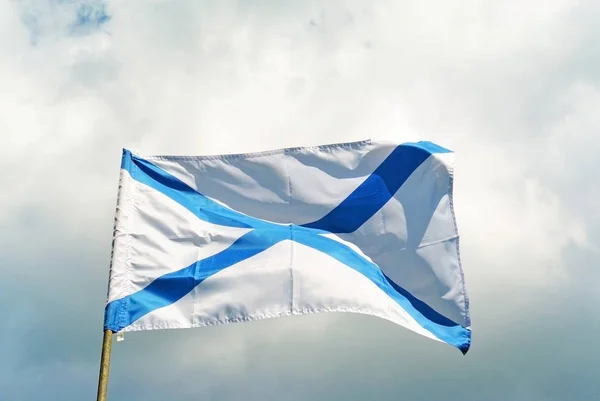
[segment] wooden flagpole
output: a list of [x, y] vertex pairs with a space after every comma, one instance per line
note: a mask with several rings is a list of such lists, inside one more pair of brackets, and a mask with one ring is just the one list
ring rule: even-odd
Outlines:
[[110, 361], [111, 351], [112, 347], [112, 343], [113, 331], [106, 329], [108, 330], [104, 330], [104, 335], [103, 339], [101, 357], [97, 397], [97, 401], [107, 401], [107, 391], [109, 375]]

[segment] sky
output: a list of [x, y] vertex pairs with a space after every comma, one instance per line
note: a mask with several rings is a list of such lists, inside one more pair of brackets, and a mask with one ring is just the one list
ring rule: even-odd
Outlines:
[[0, 309], [3, 319], [0, 337], [0, 399], [10, 401], [95, 399], [121, 151], [123, 147], [149, 154], [209, 154], [245, 152], [366, 139], [433, 141], [456, 151], [455, 202], [467, 288], [471, 301], [473, 341], [468, 355], [375, 317], [332, 313], [197, 329], [131, 333], [113, 346], [109, 401], [208, 400], [390, 400], [589, 401], [600, 395], [600, 346], [594, 334], [600, 330], [600, 269], [600, 180], [596, 179], [600, 146], [600, 3], [590, 0], [337, 1], [14, 0], [0, 4], [0, 183], [4, 189], [0, 202]]

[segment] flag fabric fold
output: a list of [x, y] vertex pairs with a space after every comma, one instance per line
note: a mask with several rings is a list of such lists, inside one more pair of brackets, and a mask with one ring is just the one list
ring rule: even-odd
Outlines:
[[318, 312], [355, 312], [384, 318], [422, 335], [455, 346], [466, 354], [471, 338], [469, 307], [460, 259], [457, 227], [453, 207], [453, 152], [430, 142], [398, 144], [368, 140], [358, 142], [276, 150], [258, 153], [211, 156], [142, 156], [123, 150], [104, 328], [115, 332], [196, 327]]

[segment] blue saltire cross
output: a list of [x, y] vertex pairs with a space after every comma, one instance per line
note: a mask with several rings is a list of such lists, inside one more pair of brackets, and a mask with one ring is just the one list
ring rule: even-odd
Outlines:
[[[124, 151], [122, 168], [128, 171], [132, 178], [162, 193], [186, 208], [200, 219], [217, 225], [251, 229], [226, 249], [212, 256], [197, 261], [189, 266], [157, 278], [144, 288], [126, 297], [110, 302], [106, 307], [105, 328], [118, 332], [152, 311], [175, 303], [207, 278], [226, 268], [260, 253], [282, 241], [289, 240], [308, 246], [330, 256], [367, 277], [411, 315], [416, 321], [443, 341], [459, 347], [465, 343], [466, 329], [437, 312], [388, 278], [376, 264], [366, 259], [346, 245], [321, 235], [327, 233], [341, 234], [354, 232], [389, 201], [415, 169], [433, 153], [449, 152], [429, 141], [399, 145], [391, 153], [365, 181], [332, 211], [317, 221], [302, 225], [274, 223], [248, 216], [220, 205], [192, 188], [174, 176], [146, 160]], [[365, 195], [377, 193], [378, 197], [370, 197], [368, 202], [364, 203]]]

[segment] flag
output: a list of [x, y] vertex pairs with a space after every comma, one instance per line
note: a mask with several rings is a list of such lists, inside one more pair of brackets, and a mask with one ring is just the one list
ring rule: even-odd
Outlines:
[[322, 312], [349, 312], [366, 314], [386, 319], [432, 339], [453, 345], [465, 354], [470, 346], [471, 332], [468, 300], [459, 253], [459, 239], [453, 207], [453, 152], [430, 142], [398, 144], [368, 140], [357, 142], [284, 149], [257, 153], [208, 156], [141, 156], [123, 149], [104, 328], [116, 332], [197, 327]]

